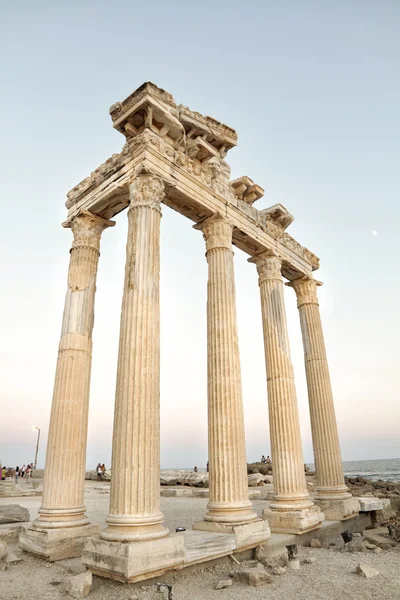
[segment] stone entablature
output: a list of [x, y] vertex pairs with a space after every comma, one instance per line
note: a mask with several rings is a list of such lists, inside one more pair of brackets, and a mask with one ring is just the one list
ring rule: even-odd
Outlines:
[[124, 101], [113, 105], [110, 110], [114, 127], [126, 136], [126, 142], [121, 153], [115, 154], [69, 192], [66, 205], [69, 210], [69, 218], [73, 218], [78, 210], [83, 208], [109, 219], [129, 205], [129, 182], [139, 170], [146, 169], [164, 180], [166, 187], [164, 203], [196, 222], [218, 212], [228, 211], [227, 215], [234, 225], [233, 243], [250, 255], [267, 250], [273, 250], [283, 260], [283, 273], [290, 280], [306, 275], [319, 268], [319, 258], [284, 231], [294, 219], [283, 205], [278, 205], [259, 211], [252, 205], [264, 195], [264, 189], [246, 176], [231, 181], [229, 164], [224, 160], [227, 153], [237, 142], [237, 135], [234, 130], [210, 117], [206, 117], [181, 105], [176, 105], [172, 96], [150, 83], [146, 83]]

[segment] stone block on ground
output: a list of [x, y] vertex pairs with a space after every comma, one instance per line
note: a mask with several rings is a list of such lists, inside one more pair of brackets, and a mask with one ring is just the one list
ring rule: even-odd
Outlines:
[[30, 519], [29, 511], [25, 508], [19, 505], [15, 504], [11, 504], [7, 505], [0, 505], [0, 524], [19, 522], [28, 522]]
[[216, 590], [219, 590], [224, 589], [233, 585], [233, 580], [231, 579], [223, 579], [225, 580], [220, 580], [216, 586], [215, 587]]
[[260, 567], [253, 567], [255, 568], [242, 569], [236, 572], [234, 576], [235, 580], [246, 583], [251, 586], [257, 587], [272, 582], [272, 577], [266, 572], [264, 568]]
[[65, 584], [65, 589], [68, 595], [74, 598], [82, 599], [88, 596], [91, 590], [92, 582], [92, 573], [89, 571], [85, 571], [87, 572], [68, 578]]
[[370, 578], [377, 576], [380, 572], [378, 571], [369, 565], [365, 563], [359, 563], [359, 564], [356, 568], [356, 573], [363, 577]]
[[311, 540], [310, 545], [311, 548], [322, 548], [322, 544], [321, 541], [315, 538]]

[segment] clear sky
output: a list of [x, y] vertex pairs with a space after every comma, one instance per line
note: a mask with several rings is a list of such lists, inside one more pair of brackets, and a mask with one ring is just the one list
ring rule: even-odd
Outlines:
[[[400, 67], [400, 3], [396, 0], [348, 0], [326, 1], [268, 0], [195, 2], [150, 0], [146, 2], [91, 0], [60, 2], [1, 2], [0, 33], [0, 195], [3, 227], [1, 233], [0, 461], [8, 465], [33, 461], [36, 436], [32, 424], [43, 429], [38, 465], [43, 467], [72, 233], [59, 226], [66, 216], [66, 192], [122, 147], [125, 139], [113, 129], [107, 109], [149, 79], [171, 93], [176, 101], [233, 126], [239, 134], [239, 146], [228, 154], [233, 179], [246, 174], [265, 188], [265, 197], [255, 205], [260, 209], [282, 202], [296, 218], [289, 232], [321, 258], [321, 309], [344, 460], [400, 457], [399, 249]], [[161, 302], [161, 467], [204, 466], [207, 459], [206, 372], [206, 292], [207, 270], [203, 237], [182, 216], [165, 207], [162, 222]], [[114, 397], [127, 224], [126, 211], [117, 217], [117, 226], [103, 234], [98, 277], [87, 464], [110, 463]], [[247, 256], [237, 249], [235, 255], [238, 320], [248, 460], [270, 453], [266, 383], [259, 292], [255, 267], [247, 262]], [[286, 289], [286, 303], [299, 406], [305, 461], [313, 460], [299, 320], [293, 290]]]

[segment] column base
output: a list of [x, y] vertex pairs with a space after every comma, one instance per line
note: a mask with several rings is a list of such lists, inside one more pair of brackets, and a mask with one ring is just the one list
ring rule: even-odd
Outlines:
[[324, 515], [326, 520], [333, 521], [339, 520], [340, 521], [350, 519], [357, 516], [359, 512], [359, 503], [357, 498], [351, 496], [343, 499], [321, 499], [315, 498], [314, 501], [317, 506], [319, 506]]
[[198, 521], [192, 526], [193, 530], [207, 531], [216, 533], [231, 534], [235, 535], [236, 541], [236, 548], [244, 548], [248, 546], [267, 541], [271, 536], [271, 531], [267, 521], [263, 519], [258, 519], [249, 523], [235, 524], [227, 524], [209, 521]]
[[25, 551], [39, 556], [51, 562], [71, 558], [78, 557], [82, 555], [85, 542], [88, 537], [97, 534], [100, 530], [100, 525], [89, 524], [78, 527], [72, 527], [49, 529], [38, 529], [34, 526], [26, 527], [24, 532], [20, 535], [19, 542], [20, 547]]
[[166, 570], [182, 568], [186, 557], [186, 549], [184, 545], [184, 538], [180, 535], [161, 538], [156, 540], [139, 542], [112, 542], [101, 539], [98, 534], [86, 540], [82, 558], [83, 564], [87, 566], [93, 574], [126, 583], [131, 583], [162, 575]]
[[268, 520], [271, 532], [276, 533], [283, 533], [302, 534], [315, 529], [319, 528], [324, 520], [324, 516], [319, 507], [314, 505], [309, 508], [298, 510], [284, 510], [267, 509], [263, 511], [263, 518]]

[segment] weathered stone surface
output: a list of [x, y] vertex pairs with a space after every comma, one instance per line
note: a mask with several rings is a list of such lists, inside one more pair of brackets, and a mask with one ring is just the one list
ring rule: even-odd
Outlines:
[[41, 530], [34, 527], [26, 527], [20, 535], [19, 542], [20, 547], [25, 551], [41, 556], [51, 562], [81, 556], [86, 538], [97, 533], [100, 528], [98, 525], [92, 524], [80, 527], [70, 527]]
[[363, 534], [365, 541], [376, 546], [386, 550], [396, 545], [395, 541], [389, 537], [387, 528], [381, 528], [373, 529], [364, 531]]
[[14, 504], [8, 505], [0, 505], [0, 524], [20, 522], [28, 522], [30, 519], [29, 511], [25, 508], [21, 506]]
[[248, 584], [248, 585], [256, 587], [267, 584], [272, 582], [272, 577], [266, 572], [264, 568], [260, 567], [254, 567], [256, 568], [242, 569], [234, 573], [234, 579]]
[[74, 598], [80, 599], [88, 596], [91, 590], [92, 584], [92, 573], [89, 571], [85, 571], [87, 572], [68, 578], [65, 584], [65, 589], [68, 595]]
[[365, 563], [359, 563], [359, 564], [356, 568], [356, 573], [363, 577], [370, 578], [377, 576], [380, 572], [378, 571], [369, 565]]
[[285, 566], [283, 567], [275, 567], [272, 572], [273, 572], [274, 575], [278, 575], [280, 576], [286, 574], [287, 570], [287, 567]]
[[231, 579], [223, 579], [225, 580], [220, 580], [218, 584], [215, 587], [216, 590], [219, 590], [224, 589], [233, 585], [233, 580]]
[[322, 544], [320, 540], [316, 539], [312, 539], [310, 543], [310, 547], [315, 548], [322, 548]]

